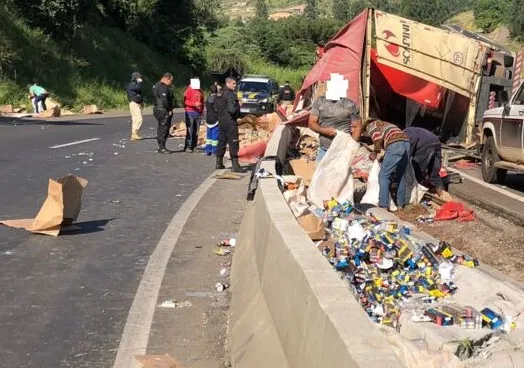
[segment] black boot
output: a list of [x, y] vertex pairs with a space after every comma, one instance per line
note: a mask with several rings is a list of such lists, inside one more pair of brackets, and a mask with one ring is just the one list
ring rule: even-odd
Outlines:
[[216, 165], [215, 169], [218, 170], [226, 169], [225, 168], [223, 161], [223, 157], [219, 156], [217, 156], [216, 159]]
[[175, 151], [168, 150], [165, 145], [166, 144], [161, 144], [158, 149], [157, 152], [161, 154], [171, 154]]
[[244, 172], [243, 168], [239, 165], [238, 158], [234, 159], [232, 159], [232, 166], [231, 171], [234, 172], [238, 173], [242, 173]]

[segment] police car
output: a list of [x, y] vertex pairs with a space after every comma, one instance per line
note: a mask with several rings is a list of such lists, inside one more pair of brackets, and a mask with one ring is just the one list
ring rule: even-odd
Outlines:
[[267, 76], [249, 75], [242, 78], [237, 84], [237, 95], [240, 105], [240, 112], [242, 116], [250, 114], [258, 116], [273, 112], [275, 109], [276, 101], [279, 91], [279, 87], [276, 81]]

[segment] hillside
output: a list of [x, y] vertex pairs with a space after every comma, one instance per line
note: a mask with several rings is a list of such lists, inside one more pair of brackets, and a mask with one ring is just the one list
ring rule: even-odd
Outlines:
[[114, 28], [85, 26], [79, 38], [74, 40], [72, 47], [59, 44], [39, 30], [32, 28], [5, 12], [0, 12], [0, 72], [0, 104], [29, 105], [25, 86], [35, 78], [52, 93], [52, 98], [73, 109], [79, 109], [86, 104], [96, 104], [104, 108], [117, 108], [127, 105], [126, 95], [123, 88], [129, 79], [132, 71], [137, 70], [143, 73], [146, 84], [146, 91], [150, 90], [151, 85], [156, 82], [165, 71], [170, 71], [175, 75], [178, 92], [186, 82], [189, 73], [186, 69], [160, 54], [153, 51], [145, 45], [134, 40], [121, 30]]
[[494, 42], [506, 47], [515, 52], [519, 51], [524, 45], [523, 43], [517, 42], [510, 38], [510, 33], [508, 27], [504, 25], [500, 25], [493, 30], [492, 32], [488, 33], [482, 33], [481, 29], [475, 25], [475, 19], [473, 11], [467, 11], [459, 14], [453, 17], [446, 21], [446, 24], [453, 24], [458, 25], [466, 29], [483, 35], [487, 37]]

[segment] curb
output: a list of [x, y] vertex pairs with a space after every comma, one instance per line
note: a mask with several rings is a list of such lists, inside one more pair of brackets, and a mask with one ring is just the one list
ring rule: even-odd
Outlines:
[[466, 192], [457, 189], [455, 185], [451, 185], [448, 191], [450, 194], [455, 196], [478, 207], [490, 212], [509, 221], [510, 221], [519, 226], [524, 226], [524, 215], [517, 213], [495, 204], [481, 199], [481, 198], [471, 195]]

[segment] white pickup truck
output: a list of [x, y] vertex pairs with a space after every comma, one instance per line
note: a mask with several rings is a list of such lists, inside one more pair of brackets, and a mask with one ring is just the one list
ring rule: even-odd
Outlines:
[[482, 159], [481, 163], [483, 180], [489, 183], [502, 183], [505, 179], [507, 171], [511, 171], [524, 172], [524, 131], [524, 85], [523, 83], [509, 101], [507, 90], [498, 93], [498, 102], [500, 107], [489, 109], [484, 112], [483, 117], [481, 136], [482, 148]]

